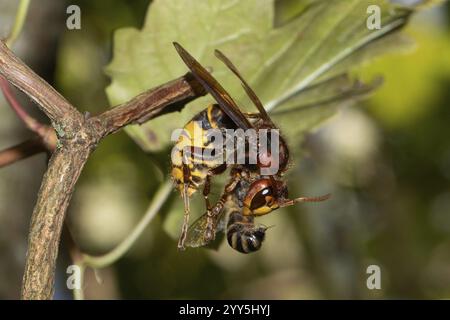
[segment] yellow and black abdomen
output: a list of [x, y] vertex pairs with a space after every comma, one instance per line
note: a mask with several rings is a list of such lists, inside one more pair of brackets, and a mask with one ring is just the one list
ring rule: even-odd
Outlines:
[[208, 130], [213, 129], [224, 129], [236, 127], [230, 118], [222, 111], [218, 105], [212, 104], [192, 118], [185, 126], [172, 150], [172, 169], [171, 174], [176, 186], [183, 195], [184, 184], [187, 184], [189, 197], [198, 190], [204, 183], [209, 171], [213, 171], [223, 165], [222, 157], [202, 157], [203, 154], [214, 154], [213, 150], [221, 150], [223, 153], [223, 145], [216, 145], [221, 141], [212, 141]]
[[260, 249], [265, 238], [265, 233], [267, 228], [261, 225], [254, 225], [254, 216], [245, 216], [238, 210], [234, 210], [229, 215], [226, 234], [229, 245], [234, 249], [239, 252], [246, 254], [258, 251]]

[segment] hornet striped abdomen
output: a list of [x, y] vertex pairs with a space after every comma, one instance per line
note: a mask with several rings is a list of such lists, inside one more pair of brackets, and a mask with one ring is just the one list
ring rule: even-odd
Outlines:
[[230, 214], [227, 226], [227, 239], [230, 246], [237, 251], [245, 254], [257, 251], [261, 248], [262, 243], [265, 237], [265, 233], [268, 227], [261, 226], [263, 225], [258, 226], [254, 224], [254, 216], [246, 216], [242, 215], [239, 211], [235, 211]]

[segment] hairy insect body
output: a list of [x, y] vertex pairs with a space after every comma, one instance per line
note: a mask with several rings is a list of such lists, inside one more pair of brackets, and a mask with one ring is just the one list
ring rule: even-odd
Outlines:
[[226, 206], [228, 219], [226, 230], [226, 235], [228, 243], [234, 250], [245, 254], [254, 252], [260, 249], [265, 238], [265, 233], [268, 228], [263, 225], [255, 225], [254, 220], [254, 216], [247, 216], [243, 215], [243, 205], [248, 188], [251, 182], [247, 179], [242, 179], [236, 187], [234, 194], [233, 201], [228, 201]]
[[222, 157], [217, 157], [220, 155], [215, 155], [215, 157], [206, 157], [200, 156], [206, 153], [214, 154], [214, 150], [220, 150], [224, 153], [223, 146], [214, 145], [218, 142], [212, 140], [208, 134], [208, 130], [213, 129], [223, 129], [236, 127], [229, 117], [215, 104], [212, 104], [192, 118], [185, 126], [172, 151], [172, 166], [171, 175], [178, 190], [183, 194], [184, 185], [187, 183], [189, 197], [197, 191], [205, 182], [208, 175], [219, 170], [223, 164]]
[[231, 212], [229, 216], [226, 233], [228, 242], [231, 247], [239, 252], [246, 254], [257, 251], [260, 249], [265, 236], [266, 227], [261, 225], [259, 226], [254, 224], [254, 216], [245, 216], [241, 214], [238, 210]]

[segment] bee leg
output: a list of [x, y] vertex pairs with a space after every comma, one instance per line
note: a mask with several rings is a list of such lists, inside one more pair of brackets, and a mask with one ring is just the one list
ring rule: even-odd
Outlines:
[[210, 192], [211, 182], [211, 177], [218, 174], [223, 173], [227, 169], [227, 165], [225, 163], [213, 169], [208, 171], [205, 181], [203, 192], [204, 199], [205, 199], [207, 219], [207, 223], [204, 237], [206, 241], [210, 241], [215, 238], [214, 223], [216, 217], [221, 211], [221, 205], [223, 208], [222, 200], [219, 200], [219, 203], [212, 207], [209, 201], [208, 196]]
[[236, 175], [235, 175], [231, 181], [225, 186], [225, 191], [226, 193], [230, 193], [234, 191], [241, 178], [240, 176]]
[[206, 241], [210, 241], [214, 239], [215, 236], [213, 228], [213, 222], [214, 224], [212, 208], [208, 197], [208, 196], [210, 192], [211, 180], [211, 178], [214, 173], [210, 171], [209, 171], [206, 177], [205, 183], [203, 191], [203, 196], [204, 196], [207, 213], [207, 223], [204, 237]]
[[180, 237], [178, 243], [178, 249], [182, 250], [186, 249], [185, 248], [184, 244], [187, 236], [187, 231], [188, 229], [190, 212], [189, 205], [189, 199], [187, 191], [188, 187], [188, 184], [185, 184], [184, 187], [185, 190], [183, 194], [184, 206], [184, 216], [182, 228]]
[[[190, 209], [189, 196], [188, 187], [189, 189], [190, 174], [190, 170], [188, 166], [188, 162], [184, 162], [182, 167], [183, 169], [183, 177], [184, 185], [182, 197], [183, 197], [184, 205], [184, 216], [182, 228], [180, 237], [178, 243], [178, 249], [182, 250], [186, 249], [184, 245], [187, 235], [188, 228], [189, 224]], [[187, 156], [183, 155], [183, 158], [187, 161], [186, 157]]]
[[210, 202], [208, 196], [210, 192], [211, 183], [211, 179], [212, 173], [210, 172], [209, 171], [206, 177], [203, 192], [203, 196], [205, 200], [206, 209], [209, 211], [211, 208]]

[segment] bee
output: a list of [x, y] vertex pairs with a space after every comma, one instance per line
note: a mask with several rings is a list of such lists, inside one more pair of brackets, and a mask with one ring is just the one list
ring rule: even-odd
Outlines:
[[[183, 250], [186, 246], [197, 247], [206, 245], [214, 239], [217, 231], [226, 231], [228, 242], [232, 248], [242, 253], [248, 253], [260, 250], [267, 228], [254, 222], [255, 217], [265, 215], [279, 208], [293, 205], [300, 202], [312, 202], [323, 201], [329, 198], [330, 194], [319, 197], [302, 197], [289, 199], [287, 185], [281, 178], [288, 168], [289, 152], [286, 142], [269, 116], [260, 100], [244, 79], [230, 60], [221, 51], [215, 50], [216, 56], [239, 78], [244, 89], [257, 109], [258, 113], [244, 113], [215, 78], [178, 43], [174, 43], [177, 52], [201, 85], [213, 96], [217, 103], [207, 107], [186, 124], [172, 150], [172, 167], [171, 174], [176, 187], [180, 192], [184, 202], [184, 218], [178, 248]], [[208, 129], [252, 129], [258, 132], [265, 132], [271, 137], [263, 141], [258, 138], [257, 161], [252, 164], [247, 160], [242, 164], [229, 164], [223, 161], [223, 154], [226, 158], [234, 155], [235, 150], [231, 150], [215, 145], [208, 135]], [[208, 198], [210, 191], [212, 177], [222, 173], [231, 166], [230, 179], [218, 201], [212, 206]], [[189, 198], [202, 187], [207, 211], [189, 227]], [[219, 155], [210, 158], [198, 157], [200, 152], [219, 150]], [[273, 142], [277, 143], [276, 153], [262, 146]], [[267, 174], [265, 170], [276, 163], [278, 170], [273, 174]], [[223, 136], [224, 140], [230, 139], [224, 131]], [[201, 134], [193, 134], [195, 130]]]

